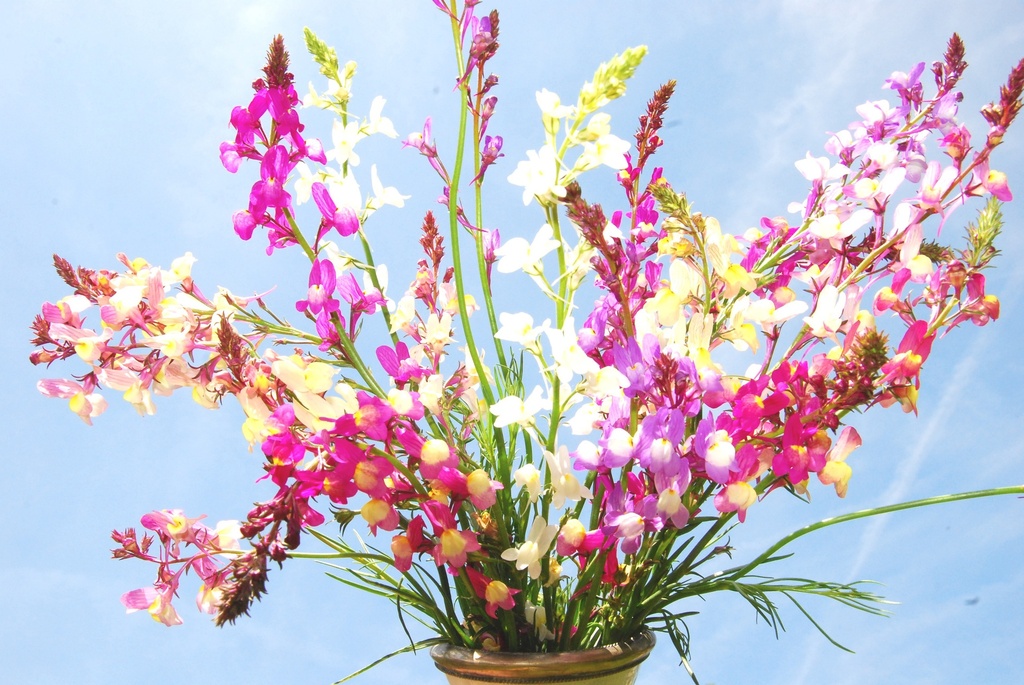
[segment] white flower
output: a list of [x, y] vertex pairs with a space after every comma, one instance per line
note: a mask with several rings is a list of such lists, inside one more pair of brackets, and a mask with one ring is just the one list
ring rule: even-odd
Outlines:
[[546, 610], [541, 606], [535, 605], [528, 601], [525, 604], [525, 616], [528, 622], [533, 625], [541, 641], [551, 640], [555, 639], [555, 635], [547, 626]]
[[874, 212], [867, 209], [861, 209], [851, 214], [845, 221], [841, 221], [837, 215], [830, 212], [814, 219], [809, 226], [809, 231], [817, 237], [824, 239], [838, 238], [842, 239], [852, 235], [875, 217]]
[[376, 165], [371, 165], [371, 185], [373, 193], [372, 197], [367, 201], [367, 211], [371, 212], [384, 206], [389, 205], [400, 208], [404, 206], [404, 200], [411, 196], [405, 196], [400, 194], [395, 186], [384, 187], [378, 176]]
[[551, 640], [555, 639], [555, 635], [547, 626], [546, 610], [541, 606], [535, 605], [528, 601], [525, 604], [525, 616], [528, 622], [533, 625], [541, 641]]
[[172, 261], [170, 272], [162, 272], [164, 286], [179, 282], [190, 276], [192, 266], [197, 260], [191, 252], [187, 252], [182, 256]]
[[744, 318], [761, 324], [764, 329], [784, 322], [800, 314], [804, 313], [807, 309], [807, 304], [798, 300], [793, 300], [777, 308], [771, 299], [763, 299], [752, 302], [743, 312]]
[[382, 109], [387, 100], [381, 96], [376, 96], [371, 104], [366, 129], [369, 134], [379, 133], [391, 138], [396, 138], [398, 135], [390, 119], [381, 116]]
[[866, 158], [883, 169], [887, 169], [893, 166], [897, 160], [899, 153], [897, 148], [893, 143], [886, 141], [876, 141], [869, 146], [865, 153]]
[[542, 272], [541, 260], [546, 255], [559, 247], [559, 242], [553, 238], [553, 228], [545, 222], [541, 227], [531, 243], [522, 238], [512, 238], [495, 250], [495, 255], [500, 258], [496, 265], [497, 270], [502, 273], [512, 273], [521, 270], [528, 274], [535, 275]]
[[599, 364], [588, 356], [579, 345], [578, 336], [574, 328], [574, 322], [573, 318], [568, 318], [562, 329], [547, 329], [546, 333], [550, 340], [552, 355], [554, 362], [553, 366], [560, 381], [566, 383], [576, 374], [585, 376], [592, 373], [597, 373], [600, 369]]
[[528, 205], [535, 196], [541, 204], [552, 204], [555, 199], [565, 195], [565, 187], [559, 184], [558, 174], [560, 162], [552, 145], [545, 145], [538, 151], [527, 151], [528, 160], [519, 162], [513, 173], [509, 175], [508, 180], [511, 184], [524, 187], [523, 198], [524, 205]]
[[573, 108], [569, 106], [561, 105], [560, 99], [558, 95], [543, 88], [542, 90], [536, 93], [536, 101], [541, 110], [544, 127], [547, 133], [552, 136], [558, 131], [560, 119], [570, 116], [573, 112]]
[[436, 416], [440, 415], [440, 401], [443, 395], [444, 383], [444, 377], [440, 374], [433, 374], [423, 381], [419, 383], [418, 390], [420, 401], [429, 412]]
[[501, 326], [495, 335], [497, 339], [513, 342], [532, 350], [537, 347], [537, 342], [542, 332], [547, 329], [550, 322], [546, 321], [540, 326], [534, 328], [532, 316], [524, 312], [514, 314], [502, 312], [498, 315]]
[[591, 398], [598, 399], [613, 397], [624, 397], [623, 389], [629, 386], [629, 379], [620, 371], [614, 367], [600, 367], [596, 372], [586, 373], [584, 393]]
[[168, 357], [173, 358], [179, 358], [189, 351], [188, 343], [191, 337], [188, 331], [181, 329], [176, 330], [169, 330], [162, 334], [142, 337], [139, 341], [142, 345], [158, 350]]
[[304, 162], [300, 161], [295, 165], [294, 170], [297, 174], [294, 183], [295, 199], [295, 203], [299, 205], [303, 204], [311, 199], [311, 188], [313, 183], [320, 179], [319, 174], [315, 175]]
[[517, 485], [526, 489], [529, 494], [530, 502], [535, 503], [539, 497], [542, 488], [540, 472], [533, 464], [526, 464], [515, 471], [513, 477]]
[[416, 301], [412, 296], [406, 295], [399, 300], [391, 312], [391, 332], [394, 333], [400, 331], [410, 332], [415, 330], [415, 326], [412, 323], [416, 315], [415, 307]]
[[575, 171], [584, 171], [603, 165], [618, 170], [624, 169], [626, 165], [625, 155], [629, 152], [631, 147], [630, 143], [611, 134], [601, 136], [593, 142], [584, 142], [584, 150], [578, 159], [574, 167]]
[[811, 335], [819, 338], [834, 337], [835, 334], [844, 323], [843, 317], [846, 301], [846, 292], [840, 292], [833, 284], [826, 284], [818, 294], [816, 306], [812, 314], [802, 320], [809, 327]]
[[490, 406], [490, 412], [495, 416], [494, 427], [499, 428], [514, 424], [526, 427], [534, 424], [534, 415], [544, 408], [546, 403], [541, 396], [542, 390], [539, 386], [534, 389], [526, 400], [512, 394]]
[[546, 520], [538, 515], [534, 520], [527, 539], [521, 546], [506, 549], [501, 555], [502, 559], [515, 562], [517, 570], [527, 569], [530, 577], [535, 580], [540, 577], [541, 569], [540, 561], [545, 556], [556, 536], [559, 529], [557, 525], [548, 525]]
[[568, 451], [565, 446], [560, 446], [556, 455], [545, 449], [544, 454], [550, 475], [552, 491], [552, 506], [558, 509], [562, 508], [566, 501], [575, 502], [584, 498], [589, 499], [593, 497], [589, 489], [583, 486], [572, 471], [570, 464]]
[[332, 133], [332, 140], [335, 148], [327, 153], [327, 158], [336, 162], [339, 166], [347, 163], [352, 166], [358, 166], [360, 157], [353, 151], [356, 143], [366, 136], [357, 122], [351, 121], [347, 124], [342, 124], [340, 120], [336, 119], [333, 124]]
[[581, 406], [569, 420], [568, 425], [573, 435], [588, 435], [594, 431], [603, 417], [600, 406], [595, 403], [591, 402]]
[[424, 346], [430, 348], [435, 354], [439, 354], [443, 352], [445, 347], [453, 341], [452, 334], [452, 317], [450, 313], [445, 313], [438, 317], [436, 313], [431, 313], [426, 323], [422, 328], [421, 335], [421, 341]]
[[829, 166], [829, 158], [825, 157], [813, 158], [809, 152], [807, 152], [805, 158], [794, 163], [797, 169], [806, 180], [811, 181], [818, 181], [822, 180], [826, 177]]

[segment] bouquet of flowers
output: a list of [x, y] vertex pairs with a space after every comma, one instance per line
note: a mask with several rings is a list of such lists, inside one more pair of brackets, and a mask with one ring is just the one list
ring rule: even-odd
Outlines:
[[[674, 82], [652, 94], [631, 139], [614, 135], [606, 106], [623, 95], [647, 48], [629, 48], [602, 64], [571, 105], [545, 89], [536, 94], [543, 130], [506, 180], [540, 211], [534, 236], [503, 238], [484, 213], [483, 185], [493, 185], [504, 141], [488, 127], [501, 90], [489, 67], [499, 48], [499, 14], [477, 12], [478, 0], [433, 1], [450, 24], [458, 64], [459, 130], [447, 150], [433, 140], [430, 120], [400, 143], [438, 180], [439, 210], [404, 222], [423, 250], [413, 280], [403, 294], [392, 298], [371, 227], [377, 211], [403, 207], [406, 196], [382, 182], [375, 166], [364, 176], [355, 145], [368, 136], [399, 137], [379, 97], [358, 106], [352, 92], [356, 69], [307, 28], [304, 41], [324, 80], [300, 97], [283, 40], [275, 37], [250, 101], [230, 112], [234, 138], [219, 147], [224, 168], [258, 177], [232, 223], [241, 240], [266, 235], [268, 252], [302, 251], [311, 265], [291, 315], [272, 311], [264, 296], [205, 291], [192, 279], [190, 253], [163, 268], [120, 254], [118, 271], [83, 269], [58, 256], [54, 266], [73, 293], [43, 307], [34, 324], [34, 365], [78, 358], [87, 368], [71, 378], [39, 381], [42, 394], [63, 399], [88, 424], [106, 409], [100, 388], [119, 391], [142, 415], [155, 413], [155, 397], [183, 389], [209, 409], [234, 396], [246, 414], [241, 433], [262, 461], [265, 497], [241, 520], [208, 525], [181, 510], [150, 511], [135, 528], [114, 531], [114, 557], [154, 563], [154, 584], [125, 593], [121, 602], [169, 626], [182, 622], [174, 603], [187, 575], [198, 577], [196, 604], [219, 624], [235, 622], [267, 591], [269, 570], [297, 557], [329, 561], [339, 582], [385, 597], [434, 633], [398, 652], [440, 642], [512, 652], [563, 652], [623, 641], [645, 627], [666, 634], [684, 660], [688, 657], [687, 600], [721, 590], [738, 591], [771, 626], [778, 623], [777, 597], [825, 596], [877, 614], [883, 600], [860, 585], [759, 575], [785, 544], [806, 533], [843, 521], [956, 499], [1024, 492], [1021, 485], [919, 500], [833, 518], [787, 536], [749, 562], [708, 573], [705, 564], [729, 554], [728, 531], [770, 494], [806, 499], [821, 485], [844, 497], [853, 472], [848, 458], [862, 440], [846, 418], [876, 405], [915, 411], [922, 367], [938, 337], [961, 324], [985, 325], [999, 316], [999, 302], [984, 280], [1001, 226], [1000, 203], [1012, 199], [1006, 177], [991, 165], [992, 154], [1022, 106], [1024, 60], [983, 114], [990, 130], [979, 139], [956, 119], [965, 48], [954, 34], [941, 61], [891, 74], [890, 99], [865, 103], [850, 126], [828, 138], [823, 155], [795, 163], [811, 188], [788, 208], [794, 220], [773, 216], [736, 235], [700, 212], [655, 161]], [[512, 311], [498, 311], [503, 281], [521, 273], [537, 288]], [[303, 107], [333, 113], [330, 147], [306, 133]], [[959, 244], [950, 244], [952, 212], [967, 203], [979, 205]], [[619, 195], [594, 203], [586, 184], [599, 173], [611, 174]]]

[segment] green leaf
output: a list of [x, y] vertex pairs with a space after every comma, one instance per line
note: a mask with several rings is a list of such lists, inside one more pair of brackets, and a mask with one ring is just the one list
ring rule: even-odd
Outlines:
[[435, 637], [423, 640], [406, 646], [387, 654], [364, 667], [354, 672], [342, 679], [334, 682], [332, 685], [339, 685], [348, 681], [368, 671], [376, 666], [393, 657], [402, 654], [410, 652], [414, 652], [418, 649], [444, 643], [444, 639]]

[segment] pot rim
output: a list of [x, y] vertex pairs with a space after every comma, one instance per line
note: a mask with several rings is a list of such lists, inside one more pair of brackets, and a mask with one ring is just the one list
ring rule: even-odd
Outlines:
[[538, 668], [543, 668], [543, 682], [556, 682], [560, 678], [598, 677], [611, 674], [637, 666], [648, 657], [655, 644], [655, 638], [651, 631], [645, 628], [632, 637], [620, 642], [596, 648], [578, 651], [542, 653], [496, 652], [467, 648], [449, 644], [438, 644], [431, 648], [430, 654], [437, 668], [446, 674], [472, 678], [486, 682], [491, 681], [528, 683], [537, 682]]

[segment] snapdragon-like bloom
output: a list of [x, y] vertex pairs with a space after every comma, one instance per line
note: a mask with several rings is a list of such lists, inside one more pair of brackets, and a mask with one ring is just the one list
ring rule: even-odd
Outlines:
[[122, 603], [126, 608], [128, 614], [140, 610], [145, 609], [154, 620], [167, 626], [179, 625], [184, 623], [172, 604], [175, 586], [168, 584], [162, 584], [157, 587], [142, 588], [125, 593], [121, 598]]
[[804, 318], [804, 323], [808, 326], [810, 334], [818, 338], [834, 337], [844, 323], [843, 314], [846, 304], [846, 293], [839, 290], [831, 283], [824, 286], [817, 294], [815, 307], [811, 315]]
[[250, 195], [249, 212], [255, 217], [261, 216], [269, 209], [291, 207], [291, 195], [285, 189], [285, 184], [294, 165], [286, 148], [282, 145], [276, 145], [267, 151], [261, 162], [260, 171], [260, 180], [253, 185]]
[[730, 473], [736, 469], [736, 450], [727, 431], [716, 429], [714, 419], [710, 415], [701, 421], [694, 438], [694, 449], [697, 454], [704, 459], [704, 469], [710, 479], [721, 484], [726, 484], [730, 479]]
[[485, 600], [485, 612], [493, 618], [497, 618], [497, 609], [501, 608], [510, 611], [515, 607], [515, 595], [522, 591], [515, 589], [511, 589], [502, 581], [489, 578], [471, 567], [466, 568], [472, 586], [478, 597]]
[[507, 561], [514, 561], [517, 570], [527, 570], [530, 578], [535, 580], [539, 578], [541, 573], [541, 561], [547, 553], [559, 530], [558, 525], [549, 525], [543, 517], [537, 516], [534, 520], [526, 540], [518, 547], [509, 548], [502, 552], [501, 557]]
[[593, 497], [591, 491], [582, 484], [571, 469], [568, 450], [566, 446], [560, 446], [555, 454], [545, 450], [544, 457], [549, 470], [552, 492], [551, 505], [557, 509], [562, 508], [566, 501], [575, 502], [581, 499], [589, 499]]
[[92, 419], [103, 413], [108, 406], [102, 395], [91, 391], [84, 386], [76, 382], [67, 380], [50, 380], [37, 381], [37, 388], [42, 395], [49, 397], [57, 397], [69, 400], [69, 408], [88, 425], [92, 425]]
[[542, 484], [540, 471], [532, 463], [528, 463], [514, 471], [513, 476], [516, 484], [528, 492], [530, 501], [532, 503], [536, 502], [540, 495], [542, 488]]
[[542, 272], [541, 260], [546, 255], [559, 247], [559, 242], [553, 238], [553, 228], [545, 222], [541, 227], [533, 241], [529, 242], [522, 238], [513, 238], [503, 244], [493, 252], [499, 259], [496, 266], [499, 273], [511, 273], [522, 271], [533, 276]]
[[296, 303], [296, 310], [301, 311], [307, 311], [311, 314], [317, 315], [322, 311], [332, 312], [338, 310], [339, 302], [332, 298], [337, 284], [334, 265], [330, 260], [324, 260], [316, 259], [313, 264], [309, 276], [307, 298]]
[[431, 551], [438, 566], [446, 564], [450, 566], [450, 570], [461, 568], [466, 564], [469, 553], [479, 551], [481, 547], [476, 534], [471, 531], [459, 530], [452, 511], [446, 506], [436, 501], [432, 500], [422, 504], [423, 511], [433, 525], [437, 542]]
[[848, 487], [848, 483], [852, 473], [852, 469], [846, 462], [846, 457], [855, 449], [861, 445], [862, 441], [858, 432], [851, 426], [847, 426], [840, 435], [839, 439], [827, 455], [828, 461], [818, 473], [819, 481], [825, 485], [834, 485], [836, 493], [840, 498], [845, 497]]
[[538, 385], [525, 400], [515, 395], [508, 396], [490, 406], [490, 411], [494, 416], [494, 427], [499, 428], [514, 424], [525, 427], [534, 425], [534, 416], [545, 407], [546, 403], [542, 396], [542, 390]]
[[523, 204], [527, 205], [535, 198], [543, 205], [549, 205], [565, 195], [566, 190], [564, 185], [559, 185], [559, 171], [561, 163], [553, 146], [545, 145], [538, 151], [531, 150], [527, 151], [527, 160], [519, 162], [515, 170], [508, 178], [510, 184], [523, 187]]
[[729, 484], [717, 493], [714, 499], [715, 508], [721, 513], [736, 512], [740, 522], [744, 522], [747, 509], [757, 501], [757, 493], [749, 483], [742, 481], [738, 481]]
[[311, 189], [312, 196], [323, 217], [320, 229], [317, 236], [317, 242], [330, 230], [337, 230], [341, 236], [349, 236], [357, 232], [360, 227], [359, 219], [355, 211], [347, 206], [338, 207], [324, 184], [317, 182], [312, 184]]

